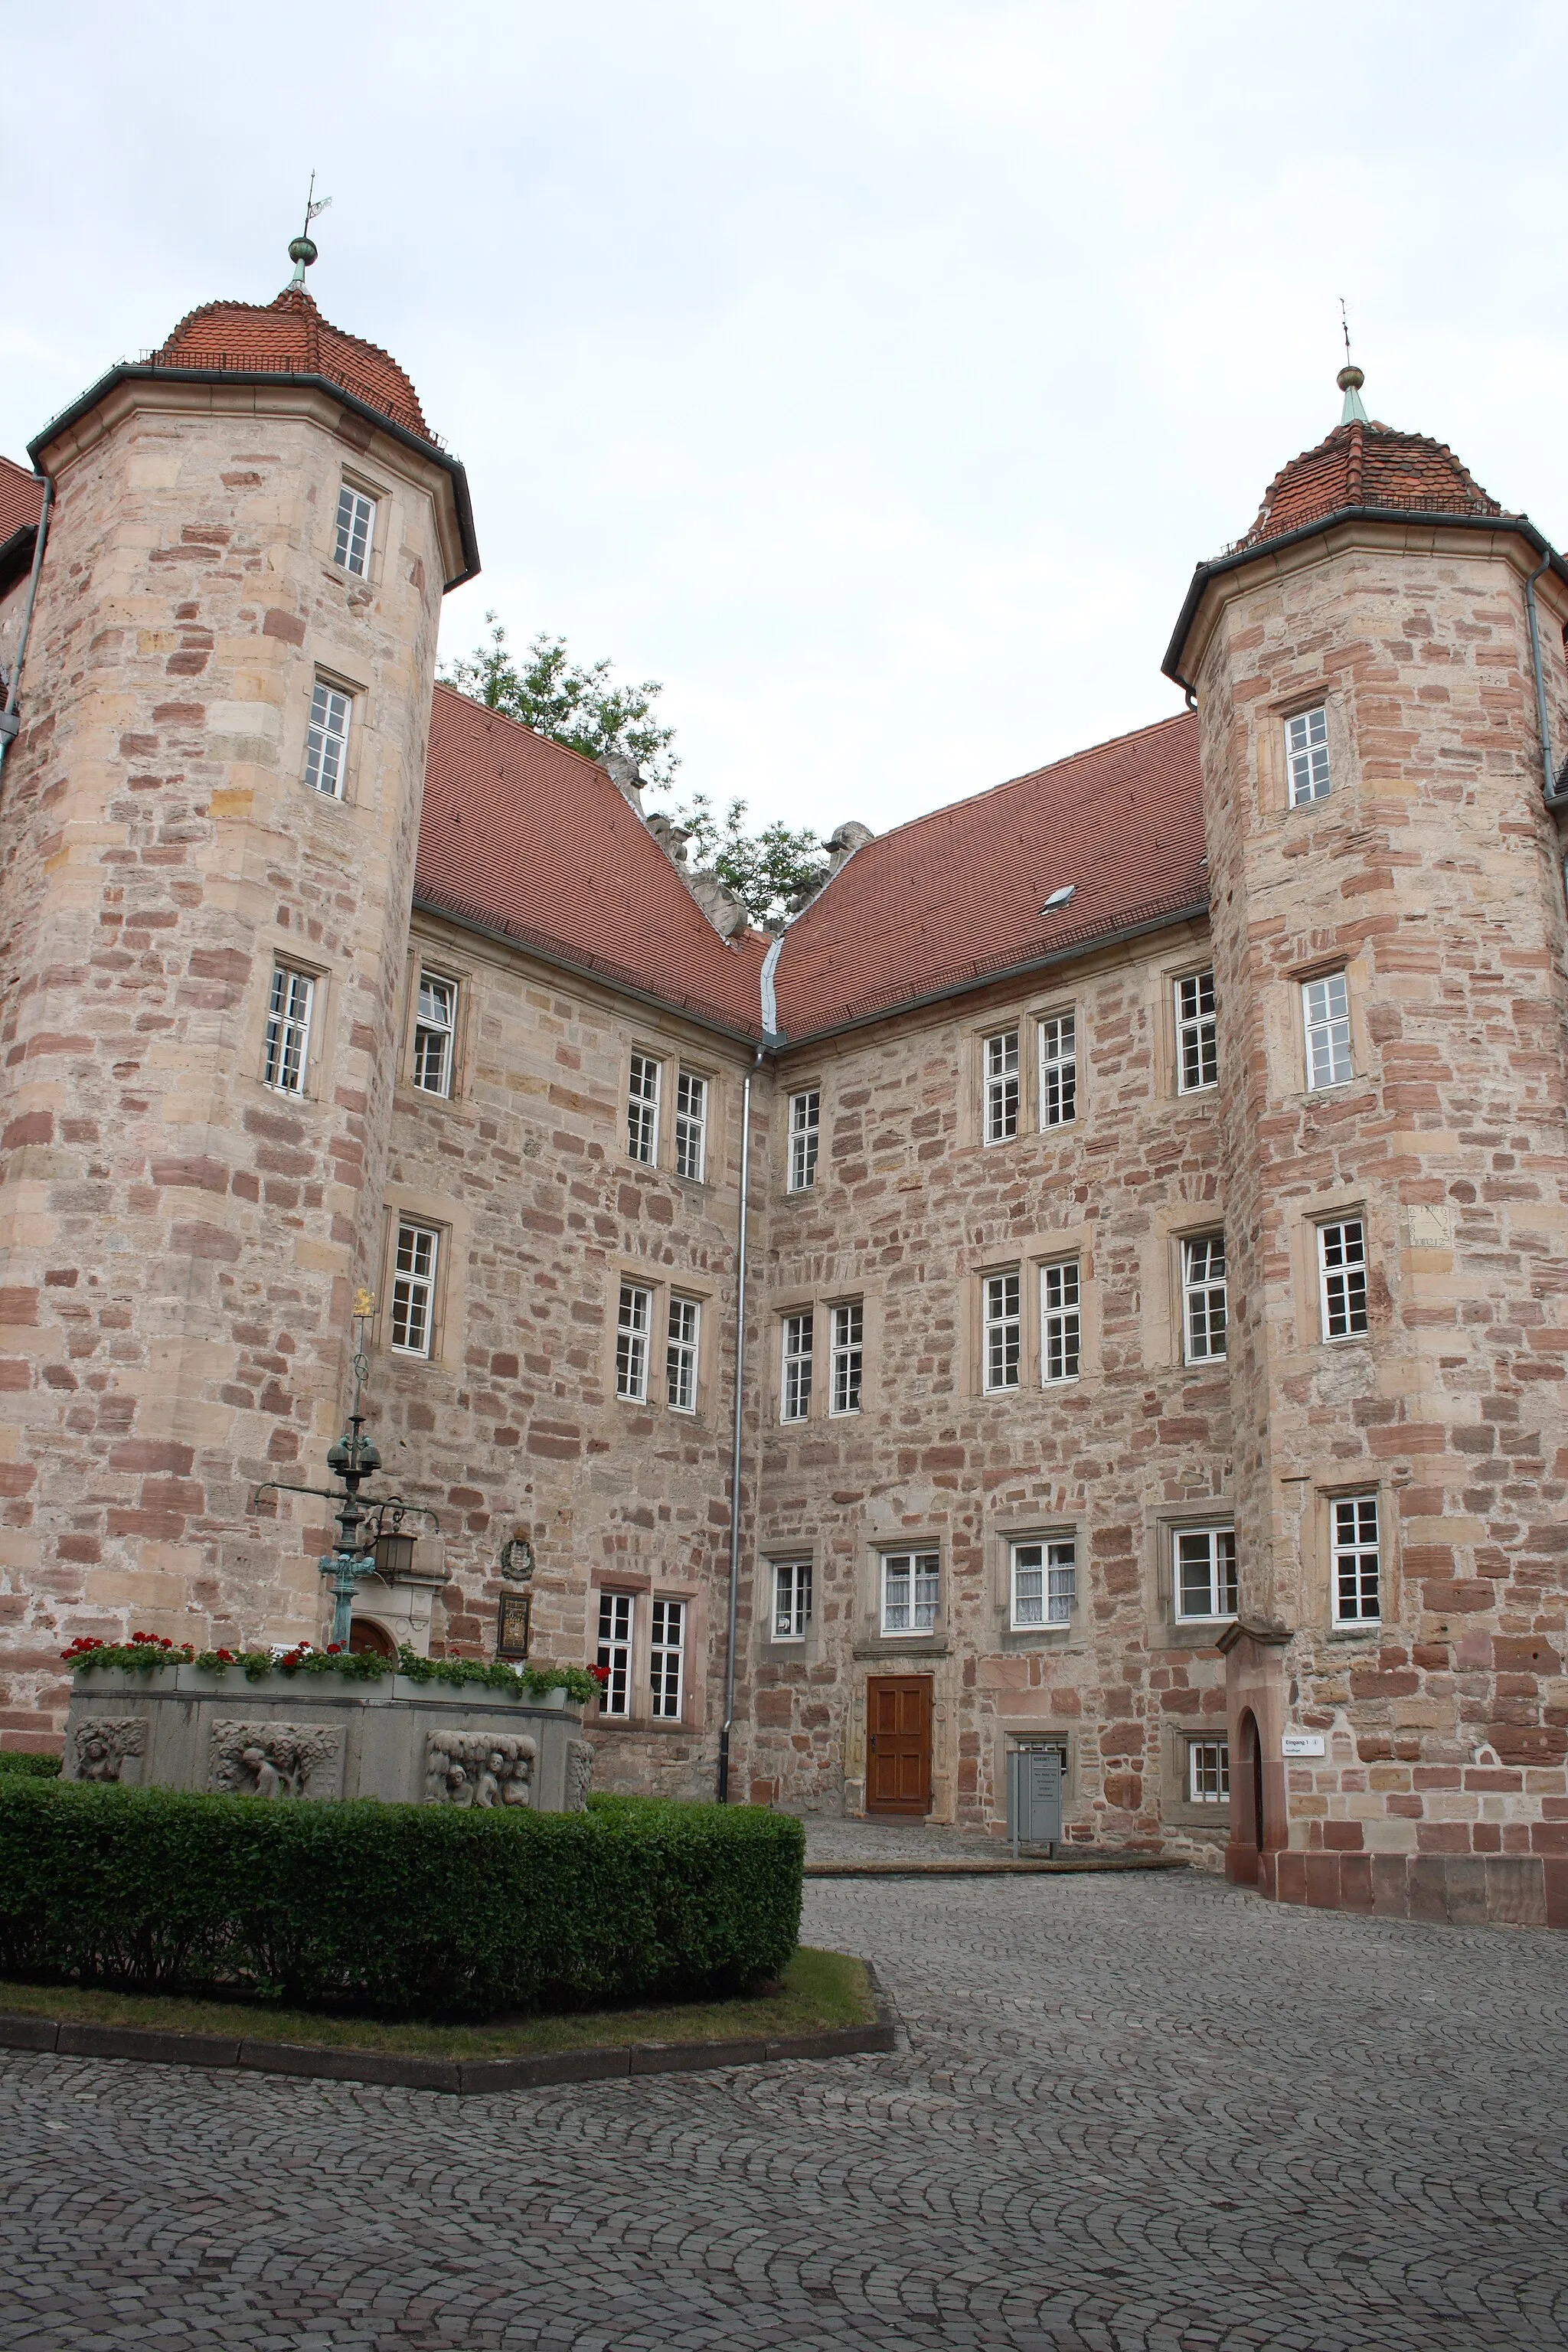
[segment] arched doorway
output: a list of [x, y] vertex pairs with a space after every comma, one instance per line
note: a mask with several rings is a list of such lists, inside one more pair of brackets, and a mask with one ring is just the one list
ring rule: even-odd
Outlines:
[[391, 1661], [397, 1655], [397, 1647], [390, 1633], [375, 1621], [356, 1616], [351, 1622], [349, 1650], [353, 1654], [374, 1654]]
[[1229, 1874], [1242, 1883], [1257, 1885], [1265, 1841], [1266, 1811], [1263, 1746], [1256, 1716], [1250, 1708], [1244, 1710], [1239, 1725], [1240, 1772], [1232, 1776], [1232, 1801], [1236, 1812], [1232, 1833], [1234, 1863]]

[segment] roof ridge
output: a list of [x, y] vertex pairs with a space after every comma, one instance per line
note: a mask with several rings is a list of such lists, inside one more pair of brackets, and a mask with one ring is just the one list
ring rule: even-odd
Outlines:
[[623, 802], [625, 798], [600, 761], [594, 760], [573, 746], [531, 727], [526, 722], [479, 700], [448, 680], [437, 677], [434, 690], [449, 695], [486, 719], [493, 720], [528, 735], [531, 740], [548, 743], [552, 748], [592, 770]]

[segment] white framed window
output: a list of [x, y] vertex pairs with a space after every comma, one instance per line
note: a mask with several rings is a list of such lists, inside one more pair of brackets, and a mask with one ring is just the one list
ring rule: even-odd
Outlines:
[[1019, 1034], [1016, 1028], [985, 1038], [983, 1045], [984, 1095], [984, 1140], [988, 1146], [1016, 1138], [1018, 1129], [1019, 1088]]
[[274, 969], [269, 1000], [263, 1071], [264, 1084], [280, 1092], [302, 1096], [306, 1083], [314, 991], [312, 977], [280, 964]]
[[790, 1097], [789, 1132], [788, 1191], [795, 1192], [814, 1188], [817, 1165], [820, 1125], [820, 1089], [809, 1088], [795, 1093]]
[[1347, 978], [1342, 971], [1302, 983], [1301, 990], [1308, 1089], [1322, 1090], [1348, 1083], [1353, 1078]]
[[1043, 1129], [1073, 1121], [1076, 1117], [1077, 1046], [1076, 1014], [1071, 1011], [1044, 1018], [1039, 1024], [1039, 1085], [1040, 1123]]
[[374, 538], [376, 501], [347, 482], [341, 485], [336, 521], [335, 562], [346, 570], [363, 577], [368, 570]]
[[648, 1368], [652, 1293], [648, 1287], [628, 1281], [622, 1281], [619, 1290], [616, 1348], [616, 1394], [620, 1399], [646, 1403], [648, 1397]]
[[813, 1576], [812, 1563], [808, 1560], [773, 1563], [773, 1627], [774, 1641], [803, 1641], [811, 1620]]
[[1010, 1545], [1010, 1615], [1013, 1630], [1027, 1630], [1070, 1623], [1076, 1603], [1076, 1543], [1072, 1538], [1017, 1540]]
[[1041, 1375], [1043, 1385], [1074, 1381], [1079, 1377], [1081, 1332], [1080, 1271], [1079, 1259], [1074, 1257], [1047, 1264], [1041, 1270]]
[[635, 1050], [630, 1056], [627, 1106], [627, 1150], [632, 1160], [650, 1165], [657, 1164], [658, 1124], [662, 1066], [657, 1058]]
[[413, 1084], [419, 1089], [443, 1097], [450, 1095], [454, 1063], [458, 983], [421, 971], [417, 993], [413, 1060]]
[[983, 1285], [983, 1318], [982, 1349], [984, 1388], [988, 1391], [1001, 1391], [1019, 1387], [1021, 1376], [1021, 1274], [1016, 1269], [985, 1276]]
[[675, 1170], [679, 1176], [700, 1182], [705, 1179], [709, 1094], [709, 1079], [682, 1069], [678, 1073], [675, 1130]]
[[1179, 1621], [1212, 1620], [1235, 1617], [1237, 1608], [1237, 1548], [1234, 1528], [1227, 1525], [1176, 1530], [1174, 1537], [1175, 1613]]
[[814, 1314], [810, 1309], [784, 1316], [782, 1327], [782, 1386], [781, 1418], [786, 1422], [804, 1421], [809, 1414], [813, 1383]]
[[403, 1217], [398, 1223], [395, 1247], [392, 1305], [392, 1346], [395, 1352], [428, 1359], [432, 1351], [440, 1235], [437, 1229]]
[[1226, 1357], [1227, 1347], [1227, 1298], [1226, 1239], [1223, 1233], [1184, 1238], [1182, 1246], [1182, 1278], [1184, 1308], [1184, 1360], [1188, 1364]]
[[650, 1676], [653, 1717], [661, 1720], [679, 1720], [683, 1709], [683, 1655], [687, 1605], [683, 1601], [654, 1599], [651, 1604]]
[[881, 1632], [886, 1634], [930, 1633], [935, 1629], [940, 1595], [940, 1554], [933, 1550], [889, 1553], [881, 1555]]
[[1217, 1086], [1217, 1011], [1213, 969], [1178, 978], [1174, 984], [1178, 1057], [1178, 1090], [1184, 1095]]
[[1285, 720], [1286, 747], [1290, 785], [1290, 803], [1295, 808], [1329, 797], [1331, 782], [1326, 707], [1321, 706]]
[[1336, 1497], [1332, 1504], [1333, 1536], [1332, 1551], [1334, 1622], [1339, 1623], [1375, 1622], [1381, 1620], [1381, 1553], [1378, 1501], [1375, 1493]]
[[305, 780], [309, 786], [325, 795], [341, 800], [343, 796], [353, 697], [319, 678], [314, 684], [310, 717], [307, 733]]
[[596, 1664], [608, 1672], [608, 1681], [602, 1685], [599, 1705], [602, 1716], [624, 1717], [629, 1714], [631, 1657], [635, 1597], [625, 1593], [602, 1592], [600, 1596]]
[[1361, 1218], [1346, 1218], [1318, 1225], [1317, 1235], [1322, 1339], [1332, 1342], [1364, 1334], [1369, 1330], [1369, 1316], [1364, 1223]]
[[831, 1381], [829, 1411], [832, 1415], [852, 1414], [860, 1412], [864, 1351], [864, 1302], [851, 1301], [834, 1306], [830, 1315]]
[[697, 1408], [700, 1304], [698, 1300], [673, 1295], [669, 1300], [667, 1345], [667, 1402], [672, 1410], [693, 1413]]
[[1188, 1743], [1187, 1797], [1191, 1803], [1227, 1804], [1229, 1800], [1229, 1752], [1227, 1739], [1194, 1740]]

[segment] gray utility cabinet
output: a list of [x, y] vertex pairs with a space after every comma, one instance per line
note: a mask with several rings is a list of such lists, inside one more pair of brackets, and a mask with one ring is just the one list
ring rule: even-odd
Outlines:
[[1061, 1753], [1058, 1747], [1043, 1745], [1016, 1747], [1007, 1756], [1007, 1811], [1009, 1838], [1016, 1853], [1020, 1845], [1049, 1848], [1053, 1854], [1061, 1836]]

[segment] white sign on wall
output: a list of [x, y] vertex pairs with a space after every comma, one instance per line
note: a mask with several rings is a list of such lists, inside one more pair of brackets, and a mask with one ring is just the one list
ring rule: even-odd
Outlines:
[[1326, 1752], [1325, 1734], [1286, 1730], [1281, 1736], [1281, 1755], [1286, 1758], [1323, 1757]]

